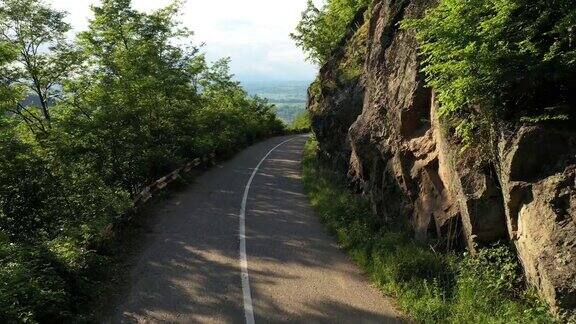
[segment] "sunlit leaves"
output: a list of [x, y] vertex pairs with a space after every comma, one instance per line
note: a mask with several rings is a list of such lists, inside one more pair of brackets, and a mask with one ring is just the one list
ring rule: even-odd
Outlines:
[[466, 129], [466, 134], [459, 133], [462, 138], [473, 134], [473, 125], [463, 126], [463, 121], [475, 124], [491, 122], [491, 118], [517, 119], [529, 115], [541, 114], [543, 108], [575, 104], [574, 92], [576, 47], [575, 37], [576, 7], [572, 0], [545, 1], [511, 0], [442, 0], [437, 7], [428, 11], [424, 18], [403, 21], [403, 27], [416, 29], [428, 84], [434, 89], [441, 104], [440, 115], [446, 119], [451, 119], [460, 125], [456, 131]]
[[45, 134], [50, 125], [51, 114], [48, 106], [55, 101], [59, 93], [60, 86], [64, 79], [70, 76], [78, 65], [81, 59], [78, 53], [66, 39], [66, 33], [70, 30], [70, 26], [64, 22], [65, 13], [53, 9], [42, 2], [34, 0], [5, 0], [0, 5], [0, 41], [15, 50], [16, 55], [9, 66], [5, 66], [4, 70], [9, 70], [9, 74], [5, 74], [5, 85], [12, 89], [24, 91], [23, 96], [33, 95], [39, 105], [27, 105], [20, 102], [10, 103], [9, 112], [20, 117], [33, 132]]
[[309, 0], [307, 6], [295, 31], [291, 36], [299, 47], [301, 47], [308, 56], [310, 61], [319, 65], [323, 64], [336, 48], [338, 44], [347, 31], [348, 26], [358, 11], [369, 4], [369, 0], [328, 0], [326, 4], [320, 8], [316, 7], [313, 1]]

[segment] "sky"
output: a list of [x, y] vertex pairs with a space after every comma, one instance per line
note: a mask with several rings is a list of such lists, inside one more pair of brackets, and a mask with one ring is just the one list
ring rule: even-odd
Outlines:
[[[267, 81], [311, 81], [317, 72], [317, 67], [305, 61], [305, 55], [294, 44], [289, 35], [294, 29], [299, 20], [301, 13], [306, 8], [306, 0], [187, 0], [182, 9], [181, 22], [194, 32], [193, 43], [197, 45], [204, 43], [204, 51], [210, 60], [226, 57], [231, 57], [231, 68], [237, 79], [244, 82]], [[86, 29], [91, 15], [90, 4], [97, 4], [100, 0], [47, 0], [57, 9], [67, 11], [69, 14], [66, 20], [73, 26], [74, 32]], [[148, 11], [160, 8], [168, 4], [171, 0], [133, 0], [133, 5], [137, 10]]]

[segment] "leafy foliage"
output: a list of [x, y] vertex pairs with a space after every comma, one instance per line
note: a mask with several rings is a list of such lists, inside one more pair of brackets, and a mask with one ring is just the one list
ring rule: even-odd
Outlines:
[[350, 193], [333, 171], [321, 164], [316, 155], [317, 143], [311, 139], [306, 145], [303, 162], [303, 177], [306, 191], [321, 220], [355, 262], [365, 271], [384, 293], [396, 297], [400, 306], [417, 322], [432, 323], [554, 323], [547, 311], [547, 305], [538, 300], [522, 280], [519, 263], [510, 247], [500, 244], [481, 249], [475, 254], [438, 253], [429, 247], [415, 242], [410, 231], [402, 226], [383, 228], [379, 219], [372, 211], [366, 199]]
[[15, 63], [8, 68], [4, 68], [5, 77], [11, 81], [11, 88], [16, 91], [33, 93], [37, 96], [40, 107], [28, 106], [19, 103], [9, 108], [10, 112], [20, 116], [32, 131], [45, 133], [50, 126], [50, 114], [48, 107], [58, 93], [57, 86], [65, 78], [74, 72], [80, 59], [74, 47], [66, 41], [65, 34], [71, 27], [63, 21], [65, 13], [54, 10], [41, 2], [34, 0], [5, 0], [0, 7], [0, 27], [1, 31], [0, 41], [16, 50]]
[[537, 116], [543, 114], [564, 114], [567, 108], [572, 115], [576, 99], [576, 41], [576, 8], [571, 0], [546, 1], [508, 0], [442, 0], [437, 7], [429, 11], [422, 19], [403, 21], [404, 28], [415, 28], [424, 58], [424, 71], [429, 85], [434, 89], [441, 104], [440, 115], [455, 128], [457, 135], [467, 142], [472, 142], [475, 133], [483, 127], [492, 128], [494, 119], [516, 119], [526, 116]]
[[72, 313], [70, 292], [66, 289], [67, 283], [63, 277], [59, 265], [49, 250], [30, 246], [19, 246], [0, 242], [0, 321], [5, 323], [18, 322], [28, 323], [33, 322], [54, 322], [69, 321]]
[[311, 122], [309, 112], [306, 110], [297, 115], [297, 116], [293, 122], [289, 127], [291, 131], [300, 133], [305, 132], [309, 132], [311, 129]]
[[359, 10], [368, 6], [370, 0], [329, 0], [320, 8], [316, 7], [312, 0], [308, 0], [306, 10], [302, 13], [302, 17], [295, 31], [291, 36], [299, 47], [301, 47], [308, 55], [309, 60], [319, 65], [324, 64], [346, 33], [349, 25]]
[[[66, 15], [37, 0], [5, 0], [0, 7], [0, 142], [0, 322], [61, 322], [76, 318], [100, 279], [98, 268], [105, 264], [108, 257], [98, 251], [106, 228], [117, 222], [128, 209], [135, 194], [150, 182], [170, 172], [187, 161], [214, 153], [219, 157], [225, 157], [258, 139], [283, 132], [283, 123], [277, 119], [272, 106], [266, 100], [248, 96], [230, 73], [228, 58], [209, 64], [196, 46], [175, 46], [187, 43], [191, 32], [183, 28], [175, 18], [178, 13], [178, 3], [148, 14], [133, 10], [130, 0], [105, 0], [93, 7], [94, 15], [87, 30], [78, 35], [76, 42], [69, 44], [64, 36], [70, 27], [61, 20]], [[37, 100], [25, 100], [32, 93]], [[36, 101], [38, 106], [22, 104]]]

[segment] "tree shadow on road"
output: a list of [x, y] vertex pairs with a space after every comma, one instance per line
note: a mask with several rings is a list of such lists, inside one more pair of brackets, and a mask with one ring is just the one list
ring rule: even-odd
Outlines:
[[[150, 225], [149, 242], [131, 271], [132, 285], [123, 300], [113, 311], [113, 315], [105, 322], [165, 322], [198, 323], [209, 322], [244, 323], [244, 311], [238, 255], [238, 214], [243, 189], [253, 169], [255, 156], [263, 156], [262, 149], [256, 148], [241, 154], [231, 161], [202, 175], [193, 186], [169, 199], [162, 207], [157, 209]], [[355, 280], [365, 281], [358, 272], [342, 266], [343, 255], [334, 259], [337, 246], [324, 230], [311, 210], [303, 190], [300, 175], [299, 157], [304, 139], [285, 144], [265, 162], [255, 180], [249, 196], [247, 218], [247, 244], [250, 279], [253, 284], [253, 298], [255, 302], [257, 322], [356, 323], [382, 323], [399, 322], [396, 317], [374, 312], [327, 297], [309, 301], [304, 299], [294, 301], [300, 304], [295, 314], [273, 296], [259, 291], [258, 287], [276, 286], [301, 279], [297, 273], [280, 272], [266, 267], [255, 269], [253, 265], [261, 263], [290, 267], [336, 271]]]

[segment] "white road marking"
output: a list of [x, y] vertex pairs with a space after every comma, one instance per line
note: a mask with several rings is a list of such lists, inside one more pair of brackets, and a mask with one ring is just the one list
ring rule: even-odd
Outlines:
[[243, 296], [246, 324], [253, 324], [255, 323], [249, 278], [248, 269], [248, 265], [246, 249], [246, 221], [245, 223], [246, 215], [246, 207], [249, 193], [252, 182], [258, 172], [260, 167], [264, 162], [276, 149], [284, 144], [299, 138], [303, 136], [298, 136], [282, 142], [270, 150], [260, 161], [253, 171], [246, 185], [241, 205], [239, 221], [240, 254], [240, 261], [242, 285]]

